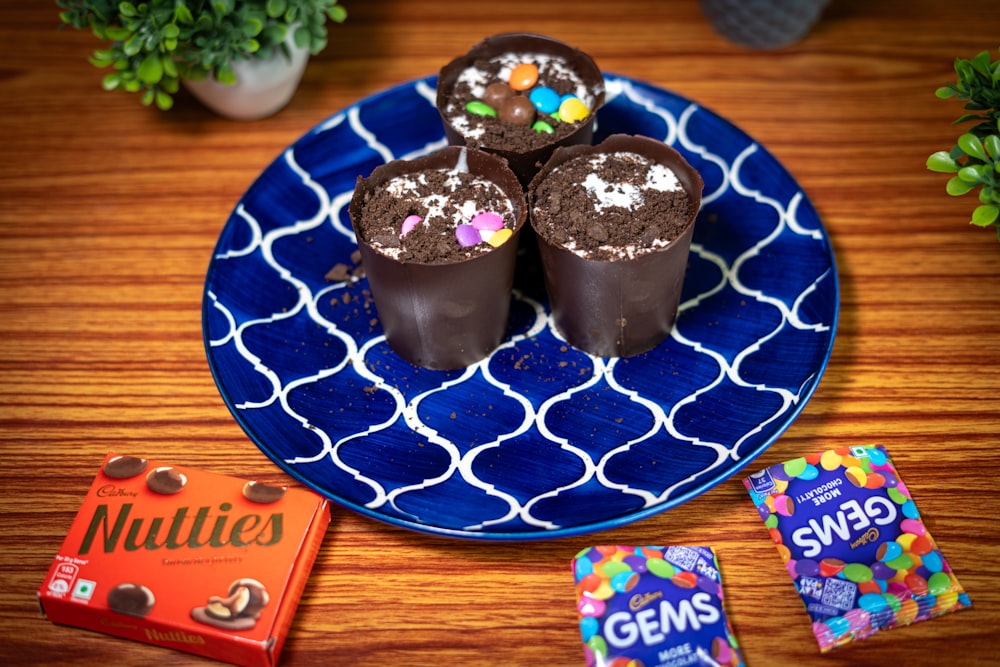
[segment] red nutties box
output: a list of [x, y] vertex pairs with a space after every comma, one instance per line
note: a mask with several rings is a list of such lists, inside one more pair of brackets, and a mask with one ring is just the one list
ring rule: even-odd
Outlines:
[[308, 490], [275, 486], [110, 452], [96, 477], [37, 595], [43, 614], [55, 623], [75, 626], [241, 665], [274, 667], [331, 518], [327, 501]]

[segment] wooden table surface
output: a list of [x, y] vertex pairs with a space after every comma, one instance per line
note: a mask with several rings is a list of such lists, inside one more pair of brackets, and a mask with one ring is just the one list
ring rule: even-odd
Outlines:
[[935, 99], [933, 91], [953, 78], [953, 61], [1000, 45], [1000, 15], [993, 0], [834, 0], [814, 32], [795, 46], [772, 52], [747, 51], [714, 34], [695, 1], [548, 2], [344, 1], [351, 17], [331, 30], [331, 46], [310, 62], [298, 94], [287, 108], [266, 121], [240, 122], [219, 119], [183, 92], [168, 114], [142, 107], [135, 96], [101, 91], [99, 72], [86, 61], [98, 42], [89, 34], [57, 29], [57, 11], [49, 2], [0, 2], [0, 556], [0, 661], [4, 664], [200, 664], [198, 657], [49, 623], [38, 615], [36, 591], [104, 455], [112, 449], [218, 472], [286, 483], [291, 481], [242, 433], [213, 384], [201, 337], [201, 301], [205, 273], [216, 238], [241, 194], [282, 149], [332, 113], [374, 92], [430, 73], [488, 33], [524, 29], [549, 34], [587, 50], [604, 70], [644, 80], [691, 98], [739, 125], [783, 162], [813, 200], [833, 241], [842, 284], [839, 331], [825, 376], [800, 417], [758, 461], [761, 467], [835, 446], [875, 442], [887, 445], [936, 538], [974, 603], [969, 610], [888, 632], [822, 657], [814, 643], [806, 613], [738, 478], [728, 480], [695, 500], [646, 520], [598, 534], [522, 544], [452, 540], [384, 525], [334, 506], [333, 519], [282, 656], [282, 665], [358, 664], [583, 665], [568, 562], [579, 549], [594, 544], [712, 544], [719, 550], [729, 613], [749, 665], [987, 665], [997, 660], [1000, 608], [995, 568], [1000, 560], [997, 447], [1000, 442], [1000, 246], [994, 233], [967, 225], [974, 199], [948, 197], [942, 176], [925, 170], [926, 155], [953, 144], [960, 103]]

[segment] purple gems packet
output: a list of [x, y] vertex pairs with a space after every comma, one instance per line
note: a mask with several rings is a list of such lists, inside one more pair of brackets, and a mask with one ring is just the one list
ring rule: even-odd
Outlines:
[[836, 449], [770, 466], [743, 481], [774, 541], [811, 619], [821, 653], [887, 629], [902, 626], [967, 607], [972, 604], [920, 517], [917, 507], [883, 446], [862, 446]]
[[744, 663], [734, 634], [724, 611], [721, 578], [715, 553], [711, 547], [662, 546], [626, 546], [611, 545], [591, 547], [580, 552], [573, 560], [579, 624], [588, 667], [742, 667]]

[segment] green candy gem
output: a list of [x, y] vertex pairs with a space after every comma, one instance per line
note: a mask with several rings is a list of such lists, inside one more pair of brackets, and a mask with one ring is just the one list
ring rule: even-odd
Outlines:
[[777, 514], [770, 514], [764, 522], [766, 528], [776, 528], [779, 522]]
[[786, 462], [784, 465], [784, 470], [785, 474], [792, 478], [798, 478], [806, 469], [807, 463], [805, 457], [801, 457]]
[[475, 115], [482, 116], [496, 117], [497, 115], [496, 111], [491, 107], [483, 102], [476, 100], [474, 100], [467, 103], [466, 108], [467, 111]]
[[887, 490], [887, 494], [892, 501], [899, 505], [904, 504], [910, 499], [895, 487], [891, 487]]
[[931, 595], [938, 596], [950, 590], [951, 588], [951, 580], [949, 575], [944, 572], [937, 572], [930, 576], [928, 580], [928, 588]]
[[621, 561], [607, 561], [601, 568], [606, 577], [610, 578], [622, 572], [631, 572], [632, 570], [629, 565]]
[[594, 653], [606, 658], [608, 651], [608, 647], [604, 638], [600, 635], [593, 635], [586, 643]]
[[532, 126], [532, 128], [535, 132], [540, 133], [553, 134], [554, 130], [551, 125], [550, 125], [544, 121], [536, 121]]
[[857, 583], [862, 583], [872, 580], [874, 576], [870, 568], [866, 565], [858, 563], [853, 563], [845, 566], [843, 570], [843, 575], [848, 580]]
[[915, 565], [912, 557], [907, 554], [903, 554], [885, 563], [889, 567], [897, 571], [902, 570], [908, 571]]
[[896, 595], [888, 593], [884, 593], [883, 597], [886, 601], [888, 605], [893, 611], [894, 613], [898, 613], [901, 608], [901, 601]]
[[651, 558], [646, 561], [646, 566], [649, 572], [660, 578], [667, 579], [671, 578], [676, 572], [675, 568], [671, 564], [664, 560], [659, 558]]

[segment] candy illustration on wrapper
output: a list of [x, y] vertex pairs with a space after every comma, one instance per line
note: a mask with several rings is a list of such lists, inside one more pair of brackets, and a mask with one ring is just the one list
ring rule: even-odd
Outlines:
[[579, 626], [587, 667], [741, 667], [744, 663], [735, 637], [724, 610], [721, 577], [714, 549], [704, 546], [639, 546], [599, 545], [581, 551], [573, 560]]
[[919, 511], [886, 450], [878, 445], [834, 449], [771, 466], [743, 480], [745, 485], [780, 554], [813, 623], [813, 631], [822, 653], [869, 636], [876, 632], [921, 621], [970, 606], [970, 600], [922, 520]]

